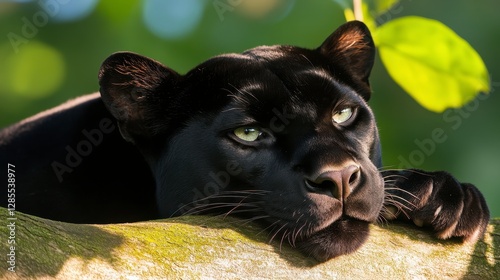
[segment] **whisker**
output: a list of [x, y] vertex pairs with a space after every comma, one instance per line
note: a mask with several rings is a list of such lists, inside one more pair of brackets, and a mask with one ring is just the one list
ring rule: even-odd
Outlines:
[[[294, 228], [294, 232], [292, 238], [292, 242], [289, 244], [294, 247], [296, 247], [295, 242], [299, 236], [302, 230], [306, 227], [307, 223], [305, 221], [297, 230], [297, 227]], [[298, 219], [296, 224], [298, 225], [299, 219]]]
[[[243, 206], [249, 208], [253, 208], [257, 209], [261, 208], [251, 203], [247, 203], [243, 204], [239, 203], [212, 203], [205, 205], [201, 205], [192, 209], [185, 213], [185, 215], [194, 215], [218, 209], [222, 209], [231, 207], [236, 208], [240, 206]], [[223, 214], [226, 216], [229, 214], [227, 212]]]
[[388, 223], [387, 217], [386, 219], [384, 215], [385, 214], [388, 212], [385, 208], [382, 208], [381, 213], [377, 218], [376, 223], [379, 224], [387, 225]]
[[385, 183], [386, 179], [397, 177], [395, 178], [402, 178], [407, 180], [409, 178], [405, 176], [400, 174], [390, 174], [392, 175], [387, 175], [383, 176], [384, 181]]
[[383, 167], [379, 167], [378, 170], [385, 171], [404, 171], [408, 169], [394, 168], [392, 167], [394, 166], [381, 166]]
[[247, 203], [243, 203], [243, 201], [247, 198], [249, 197], [247, 196], [248, 197], [243, 197], [239, 203], [237, 203], [237, 205], [226, 213], [226, 216], [231, 214], [234, 210], [241, 206], [245, 206], [249, 204]]
[[276, 236], [277, 236], [280, 231], [288, 225], [288, 223], [286, 223], [282, 225], [274, 234], [270, 239], [269, 242], [269, 244], [272, 243], [272, 242]]
[[406, 194], [418, 200], [420, 200], [420, 198], [414, 194], [409, 191], [399, 187], [397, 185], [391, 184], [389, 184], [387, 185], [392, 187], [386, 187], [385, 190], [396, 190]]
[[282, 245], [285, 238], [287, 238], [289, 241], [289, 230], [287, 229], [285, 229], [285, 231], [282, 236], [280, 241], [280, 245], [279, 248], [281, 252], [282, 249]]
[[[387, 199], [387, 202], [392, 202], [401, 204], [403, 206], [405, 206], [406, 209], [411, 210], [410, 205], [414, 209], [418, 207], [413, 203], [408, 200], [396, 195], [390, 194], [389, 194], [384, 197]], [[410, 206], [407, 206], [405, 205], [401, 203], [404, 202], [408, 204]], [[401, 201], [398, 201], [399, 200]]]
[[260, 234], [266, 231], [270, 232], [273, 231], [269, 229], [274, 226], [280, 222], [282, 220], [277, 220], [265, 228], [261, 230], [258, 234]]
[[262, 215], [260, 216], [256, 216], [251, 218], [245, 219], [246, 221], [242, 224], [245, 225], [252, 222], [262, 219], [266, 219], [271, 217], [268, 215]]
[[[394, 206], [399, 210], [403, 210], [405, 209], [411, 211], [416, 208], [412, 205], [409, 203], [410, 204], [409, 206], [404, 204], [400, 201], [398, 201], [392, 198], [388, 198], [387, 200], [387, 204], [386, 205], [390, 206]], [[409, 202], [405, 201], [403, 202], [407, 202], [407, 203]]]
[[[261, 195], [265, 195], [271, 192], [270, 191], [258, 190], [246, 190], [242, 191], [226, 191], [222, 193], [210, 195], [191, 202], [177, 209], [171, 216], [175, 216], [178, 212], [182, 211], [187, 208], [191, 208], [180, 215], [185, 215], [197, 213], [201, 213], [201, 209], [199, 212], [198, 210], [209, 205], [213, 205], [215, 204], [209, 201], [216, 199], [220, 200], [223, 199], [240, 199], [242, 201], [252, 196], [257, 195], [257, 196]], [[221, 203], [220, 201], [216, 203]]]
[[400, 172], [410, 172], [416, 174], [428, 176], [432, 176], [432, 174], [429, 174], [423, 171], [420, 171], [416, 169], [382, 169], [381, 172], [383, 173], [384, 171], [391, 172], [395, 172], [393, 171]]

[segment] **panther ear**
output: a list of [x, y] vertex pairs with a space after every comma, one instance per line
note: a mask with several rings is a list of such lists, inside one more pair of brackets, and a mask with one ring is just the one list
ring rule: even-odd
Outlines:
[[173, 98], [175, 85], [179, 77], [176, 72], [149, 58], [128, 52], [119, 52], [111, 55], [102, 63], [99, 74], [100, 93], [103, 101], [110, 113], [117, 119], [119, 128], [122, 135], [129, 142], [135, 143], [138, 138], [149, 138], [157, 133], [158, 113], [160, 109], [167, 110], [169, 108], [161, 108], [163, 104], [168, 104], [169, 99]]
[[374, 63], [375, 53], [375, 46], [369, 30], [365, 24], [359, 21], [351, 21], [342, 25], [329, 36], [322, 44], [319, 48], [319, 51], [340, 65], [344, 65], [349, 73], [366, 87], [367, 91], [360, 93], [368, 100], [370, 96], [369, 83], [369, 76]]

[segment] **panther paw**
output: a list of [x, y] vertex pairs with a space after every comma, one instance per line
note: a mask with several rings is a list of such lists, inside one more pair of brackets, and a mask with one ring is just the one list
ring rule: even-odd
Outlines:
[[477, 188], [471, 184], [458, 182], [454, 177], [445, 172], [427, 172], [419, 170], [406, 170], [402, 171], [392, 171], [382, 172], [386, 182], [386, 192], [385, 209], [383, 213], [384, 219], [401, 219], [412, 220], [415, 225], [422, 227], [430, 227], [439, 239], [446, 239], [454, 237], [462, 238], [465, 242], [474, 242], [484, 234], [489, 221], [489, 211], [483, 196]]

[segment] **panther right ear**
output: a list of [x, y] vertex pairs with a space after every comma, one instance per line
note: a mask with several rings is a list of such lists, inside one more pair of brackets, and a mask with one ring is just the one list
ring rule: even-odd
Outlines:
[[174, 89], [180, 75], [174, 71], [162, 65], [161, 63], [140, 55], [128, 52], [120, 52], [110, 55], [102, 64], [99, 73], [99, 80], [101, 97], [110, 113], [117, 119], [120, 131], [124, 139], [135, 144], [138, 138], [148, 138], [155, 135], [158, 131], [158, 113], [161, 110], [168, 110], [168, 108], [161, 108], [163, 104], [166, 104], [172, 97]]
[[369, 84], [369, 76], [373, 66], [375, 58], [375, 46], [372, 37], [368, 28], [365, 24], [359, 21], [351, 21], [342, 25], [329, 36], [318, 49], [323, 54], [331, 61], [346, 68], [350, 75], [360, 82], [362, 88], [356, 89], [367, 101], [370, 97], [371, 92]]

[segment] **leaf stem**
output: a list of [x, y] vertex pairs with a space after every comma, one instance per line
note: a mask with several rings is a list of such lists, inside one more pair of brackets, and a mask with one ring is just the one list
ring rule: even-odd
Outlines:
[[362, 4], [362, 0], [353, 0], [353, 8], [354, 16], [356, 20], [363, 21], [364, 17], [363, 19]]

